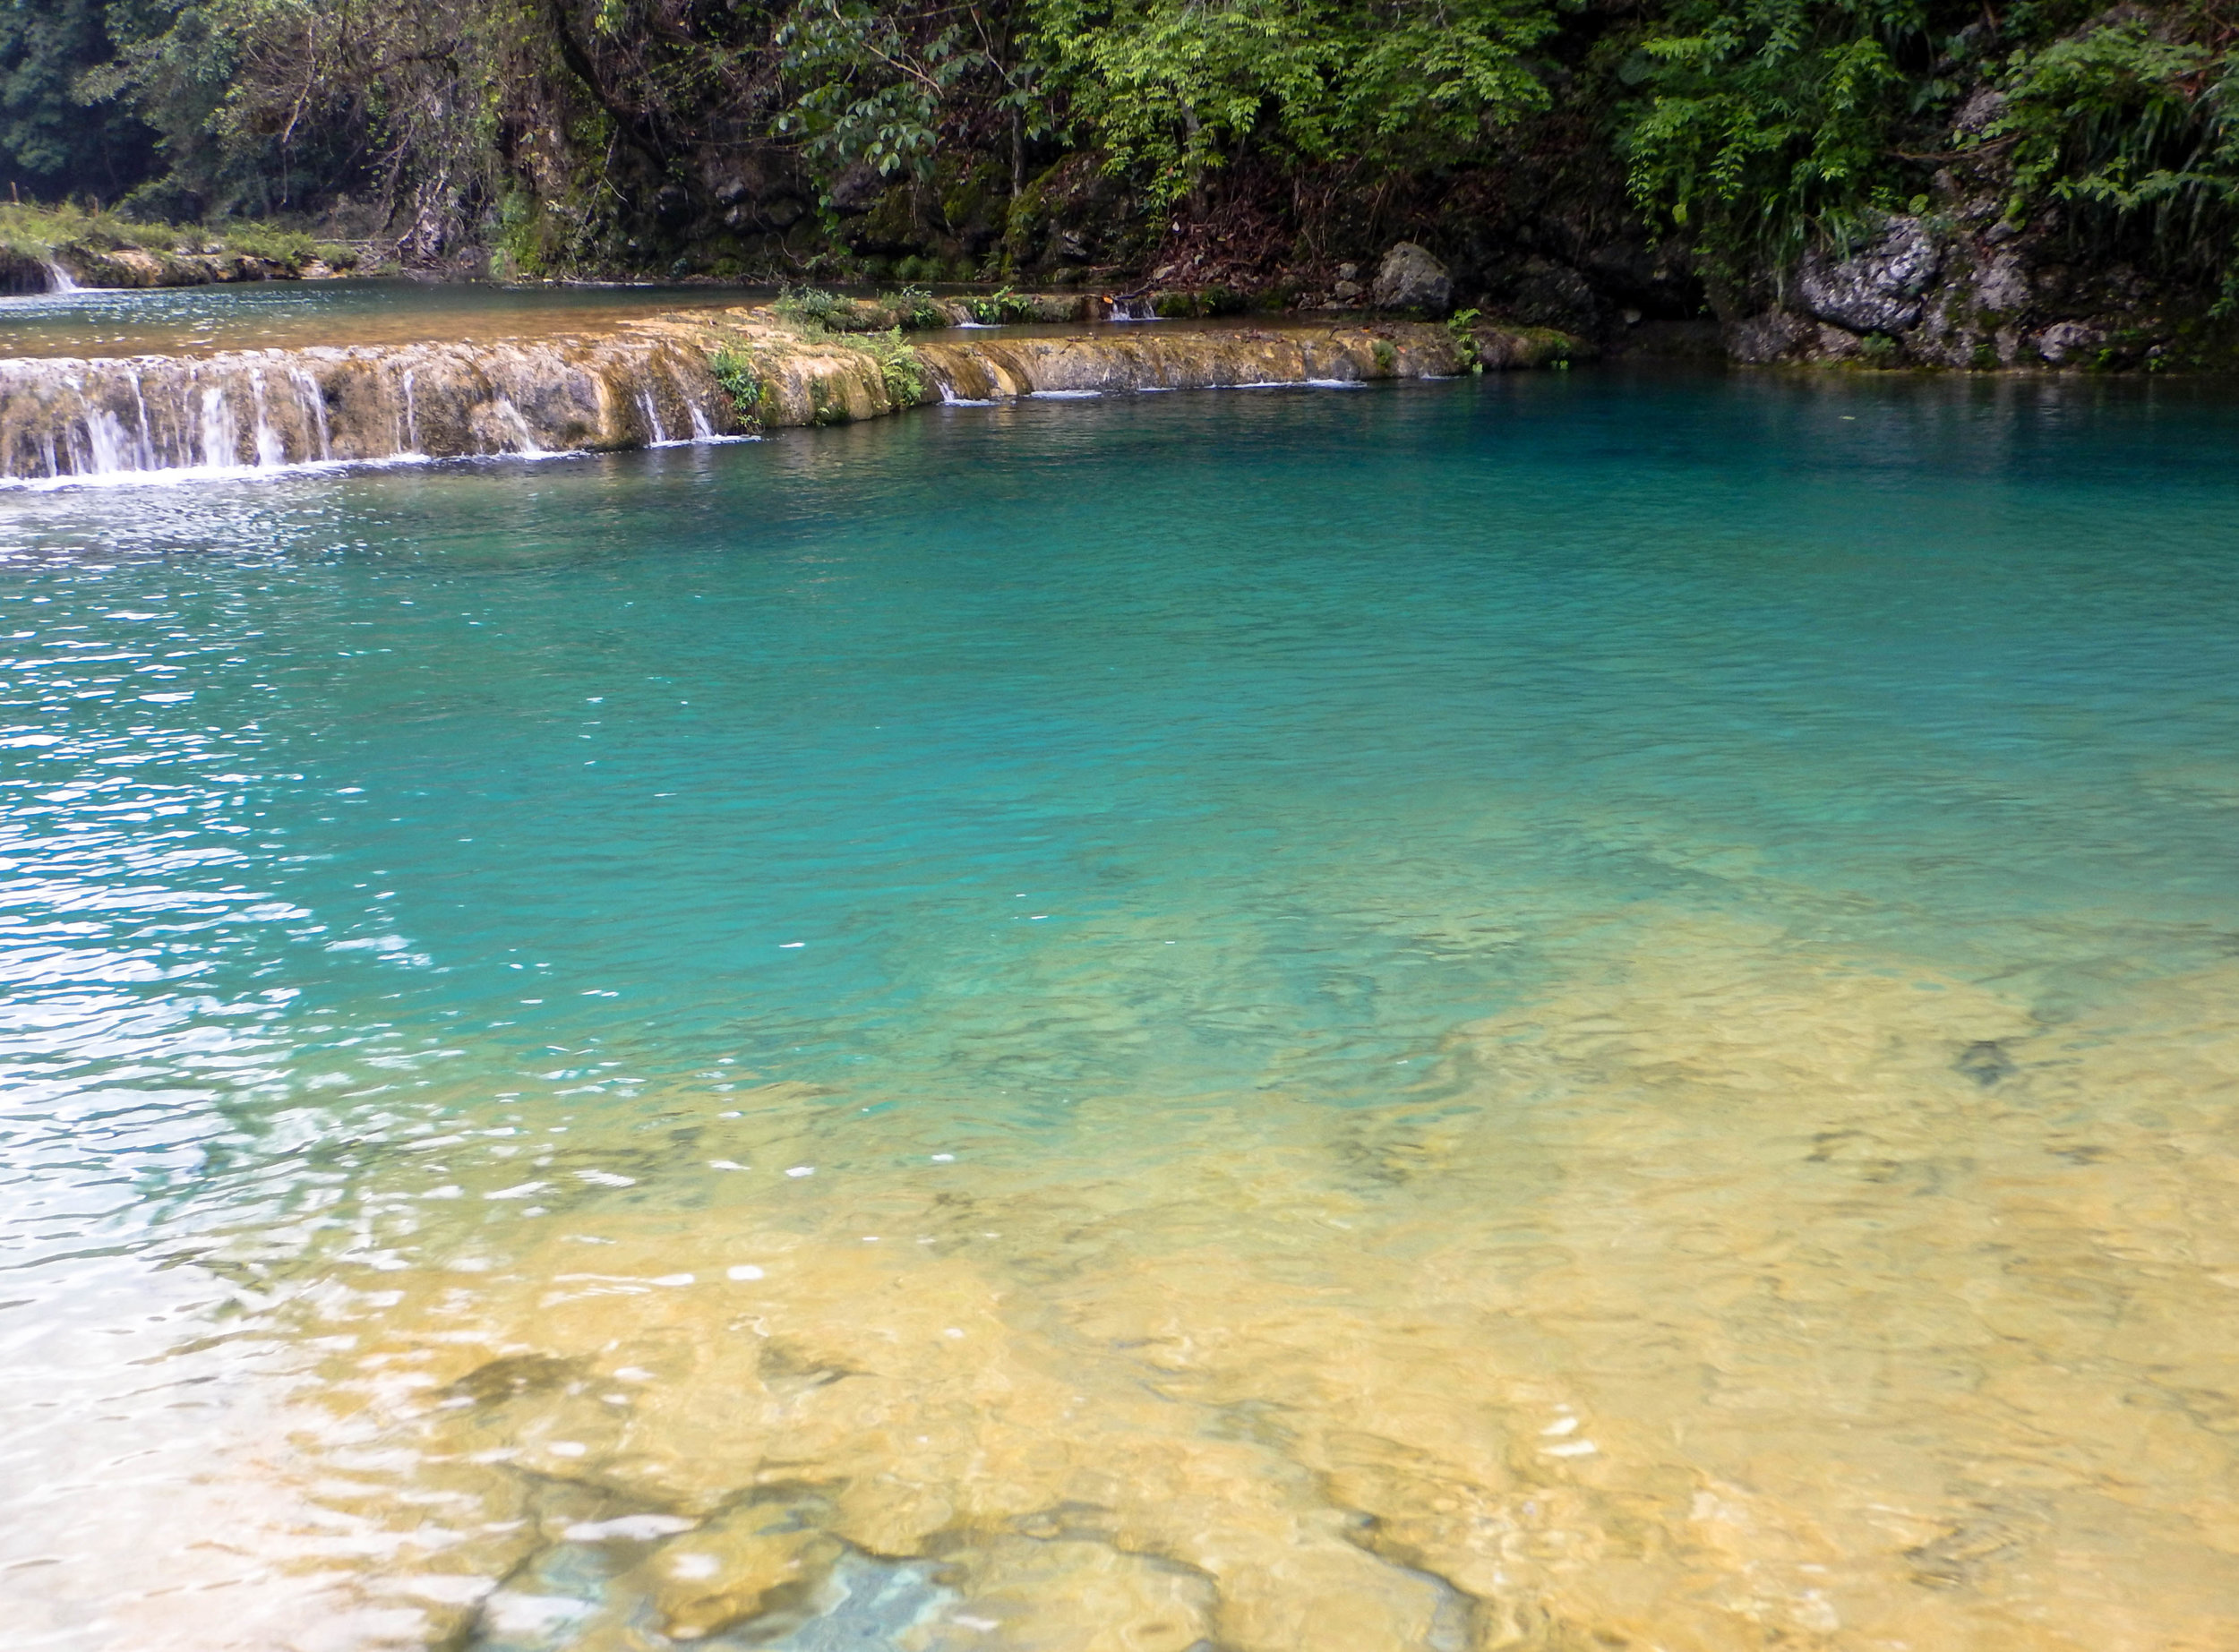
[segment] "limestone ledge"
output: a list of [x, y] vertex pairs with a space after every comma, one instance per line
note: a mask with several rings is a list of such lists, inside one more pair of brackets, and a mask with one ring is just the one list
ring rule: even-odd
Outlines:
[[781, 324], [764, 308], [651, 317], [600, 335], [481, 344], [466, 342], [231, 352], [206, 357], [0, 360], [0, 476], [25, 480], [187, 469], [260, 469], [296, 464], [629, 449], [871, 418], [924, 403], [1008, 398], [1030, 394], [1411, 379], [1567, 362], [1576, 346], [1563, 335], [1403, 322], [1326, 328], [1102, 327], [1063, 335], [949, 338], [915, 345], [858, 335], [811, 336]]

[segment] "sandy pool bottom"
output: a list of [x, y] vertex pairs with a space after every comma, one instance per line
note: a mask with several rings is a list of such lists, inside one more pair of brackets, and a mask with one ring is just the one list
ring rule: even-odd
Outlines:
[[1436, 1074], [1385, 1106], [1340, 1110], [1264, 1092], [1182, 1116], [1128, 1098], [1081, 1104], [1061, 1144], [979, 1142], [779, 1085], [629, 1143], [534, 1126], [502, 1143], [431, 1134], [335, 1195], [313, 1262], [242, 1241], [197, 1265], [236, 1288], [241, 1321], [150, 1370], [149, 1388], [238, 1337], [287, 1382], [232, 1380], [229, 1420], [135, 1493], [93, 1465], [47, 1500], [48, 1562], [0, 1575], [37, 1645], [623, 1649], [691, 1644], [1109, 1652], [1379, 1652], [1385, 1648], [1904, 1648], [1910, 1652], [2204, 1652], [2239, 1645], [2234, 1077], [2239, 1077], [2239, 960], [2106, 990], [2075, 1015], [1888, 962], [1822, 955], [1772, 931], [1689, 920], [1663, 925], [1554, 997], [1454, 1034]]

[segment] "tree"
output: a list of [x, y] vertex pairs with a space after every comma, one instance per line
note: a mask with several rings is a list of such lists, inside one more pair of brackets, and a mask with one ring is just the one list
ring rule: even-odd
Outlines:
[[78, 77], [112, 56], [100, 0], [5, 0], [0, 6], [0, 167], [19, 191], [50, 199], [90, 193], [112, 201], [145, 178], [153, 164], [153, 134], [133, 111], [116, 107], [89, 109], [73, 95]]
[[1492, 131], [1548, 101], [1526, 53], [1554, 30], [1553, 8], [1539, 0], [1040, 0], [1032, 39], [1070, 97], [1084, 138], [1105, 150], [1114, 168], [1142, 176], [1157, 204], [1200, 191], [1205, 174], [1230, 163], [1255, 146], [1292, 163], [1319, 163], [1345, 156], [1399, 166], [1467, 157]]

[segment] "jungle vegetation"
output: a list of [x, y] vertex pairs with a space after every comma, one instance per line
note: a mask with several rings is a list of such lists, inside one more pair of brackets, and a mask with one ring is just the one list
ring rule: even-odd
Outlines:
[[1214, 224], [1274, 261], [1326, 255], [1463, 201], [1537, 189], [1546, 212], [1605, 198], [1701, 261], [1766, 264], [1897, 210], [1926, 210], [1954, 174], [1998, 192], [2015, 218], [2053, 208], [2078, 242], [2213, 282], [2230, 280], [2239, 212], [2239, 104], [2233, 0], [2106, 7], [2087, 0], [0, 0], [0, 175], [25, 197], [79, 198], [167, 220], [349, 218], [418, 263], [493, 245], [526, 270], [706, 268], [711, 248], [779, 250], [801, 268], [843, 246], [842, 222], [905, 184], [937, 196], [975, 273], [996, 275], [1022, 259], [1019, 228], [1059, 182], [1140, 224], [1139, 250]]

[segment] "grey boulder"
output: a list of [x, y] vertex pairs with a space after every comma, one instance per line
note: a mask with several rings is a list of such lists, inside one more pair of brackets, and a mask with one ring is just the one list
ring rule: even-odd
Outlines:
[[1396, 244], [1385, 255], [1370, 289], [1371, 303], [1378, 309], [1411, 312], [1442, 317], [1453, 308], [1453, 283], [1445, 267], [1423, 247], [1409, 241]]
[[1878, 237], [1838, 261], [1818, 252], [1806, 257], [1797, 290], [1805, 307], [1814, 317], [1857, 333], [1896, 333], [1910, 326], [1920, 317], [1920, 295], [1939, 270], [1942, 252], [1917, 218], [1899, 215], [1889, 219]]

